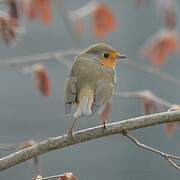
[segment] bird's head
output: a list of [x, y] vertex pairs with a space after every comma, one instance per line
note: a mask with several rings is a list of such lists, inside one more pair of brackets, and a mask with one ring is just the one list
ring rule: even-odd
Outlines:
[[124, 55], [122, 55], [117, 51], [110, 46], [106, 44], [102, 43], [99, 43], [95, 44], [91, 46], [81, 53], [83, 54], [87, 54], [93, 57], [94, 58], [95, 56], [96, 61], [106, 67], [114, 69], [117, 63], [118, 59], [123, 59], [127, 57]]

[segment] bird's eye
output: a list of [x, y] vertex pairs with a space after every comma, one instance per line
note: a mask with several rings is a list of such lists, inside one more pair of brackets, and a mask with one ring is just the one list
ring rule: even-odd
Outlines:
[[109, 53], [106, 52], [103, 54], [104, 58], [108, 58], [109, 57]]

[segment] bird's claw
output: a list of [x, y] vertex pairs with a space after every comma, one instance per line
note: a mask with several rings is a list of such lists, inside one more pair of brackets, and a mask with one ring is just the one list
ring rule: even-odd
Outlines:
[[70, 136], [75, 140], [76, 139], [74, 133], [72, 129], [71, 128], [68, 132], [69, 137]]
[[105, 130], [107, 129], [107, 121], [104, 121], [103, 124], [104, 131]]

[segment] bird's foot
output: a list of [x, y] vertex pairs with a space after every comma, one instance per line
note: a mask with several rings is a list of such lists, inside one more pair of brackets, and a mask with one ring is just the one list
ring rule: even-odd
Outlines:
[[75, 141], [76, 139], [74, 133], [74, 129], [76, 121], [80, 118], [78, 117], [77, 116], [74, 120], [72, 125], [68, 132], [68, 136], [69, 134]]
[[103, 122], [103, 129], [106, 130], [107, 128], [107, 121], [105, 119]]
[[70, 129], [68, 132], [69, 137], [70, 136], [75, 140], [76, 140], [73, 129]]

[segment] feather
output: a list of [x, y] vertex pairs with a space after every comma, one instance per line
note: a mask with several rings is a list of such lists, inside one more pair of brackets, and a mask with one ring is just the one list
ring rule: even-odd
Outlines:
[[81, 101], [80, 99], [80, 102], [76, 112], [74, 113], [74, 117], [76, 118], [80, 117], [84, 115], [87, 115], [88, 116], [92, 114], [91, 108], [92, 102], [91, 97], [85, 96], [84, 95]]

